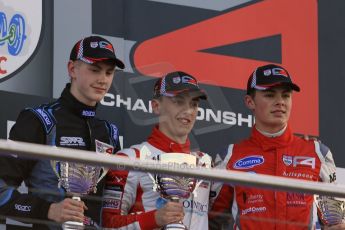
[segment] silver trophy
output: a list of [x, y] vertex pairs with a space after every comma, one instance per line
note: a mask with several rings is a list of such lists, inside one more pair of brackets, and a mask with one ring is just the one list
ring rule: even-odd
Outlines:
[[[52, 160], [51, 163], [53, 169], [59, 180], [58, 184], [59, 188], [63, 187], [68, 195], [72, 196], [72, 199], [80, 201], [82, 197], [88, 194], [97, 192], [97, 184], [106, 174], [108, 170], [107, 168], [87, 165], [78, 163], [59, 161]], [[113, 146], [96, 140], [96, 153], [99, 154], [112, 153], [113, 149]], [[69, 221], [62, 224], [64, 230], [80, 229], [84, 229], [84, 223], [82, 222]]]
[[334, 197], [324, 196], [315, 195], [315, 201], [317, 206], [319, 217], [321, 221], [324, 225], [333, 225], [345, 223], [344, 216], [345, 218], [345, 199], [343, 198], [338, 198]]
[[[147, 175], [152, 179], [153, 183], [153, 190], [159, 192], [161, 197], [170, 201], [175, 202], [180, 202], [180, 199], [188, 199], [193, 193], [193, 197], [197, 197], [197, 189], [204, 180], [197, 180], [193, 178], [173, 176], [171, 175], [165, 175], [155, 174], [154, 176], [150, 173]], [[200, 154], [196, 152], [192, 152], [188, 154], [184, 153], [166, 153], [162, 154], [158, 152], [151, 152], [149, 148], [144, 145], [140, 149], [140, 160], [156, 160], [160, 161], [163, 165], [163, 167], [172, 168], [177, 168], [181, 169], [186, 168], [192, 168], [198, 166], [205, 168], [211, 168], [212, 159], [209, 155], [205, 154]], [[181, 222], [166, 225], [163, 229], [176, 230], [184, 230], [189, 229]], [[160, 206], [163, 204], [157, 204]]]
[[[161, 197], [170, 201], [174, 202], [178, 202], [182, 199], [186, 199], [190, 197], [191, 193], [195, 194], [195, 190], [200, 183], [196, 183], [196, 179], [186, 177], [182, 177], [167, 175], [160, 175], [156, 174], [153, 178], [154, 182], [153, 190], [160, 192]], [[197, 159], [194, 155], [182, 153], [168, 153], [157, 156], [157, 160], [164, 164], [166, 164], [171, 167], [177, 167], [181, 168], [192, 167], [196, 167], [197, 163]], [[166, 225], [163, 229], [172, 230], [184, 230], [188, 229], [181, 221], [180, 222]]]

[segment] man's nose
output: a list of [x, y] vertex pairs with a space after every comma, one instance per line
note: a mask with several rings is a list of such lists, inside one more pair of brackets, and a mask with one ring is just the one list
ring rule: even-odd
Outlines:
[[285, 101], [283, 95], [279, 95], [278, 94], [276, 103], [280, 105], [284, 105], [285, 103]]
[[100, 75], [98, 77], [98, 83], [104, 84], [106, 81], [107, 76], [105, 72], [104, 72], [100, 73]]

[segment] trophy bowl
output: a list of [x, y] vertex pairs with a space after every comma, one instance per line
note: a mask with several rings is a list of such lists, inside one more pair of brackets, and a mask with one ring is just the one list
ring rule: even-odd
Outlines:
[[[97, 185], [106, 174], [108, 170], [104, 167], [92, 166], [79, 163], [52, 160], [51, 163], [53, 170], [58, 178], [58, 186], [59, 188], [63, 187], [69, 197], [70, 196], [75, 200], [81, 201], [81, 197], [89, 194], [97, 192]], [[110, 145], [96, 140], [96, 154], [103, 154], [108, 153], [114, 148]], [[80, 229], [84, 229], [84, 225], [82, 222], [68, 221], [62, 224], [62, 228], [65, 230]]]
[[175, 176], [161, 175], [156, 175], [156, 181], [158, 186], [158, 190], [160, 191], [162, 197], [166, 199], [173, 200], [177, 200], [177, 202], [181, 199], [186, 199], [190, 197], [190, 195], [194, 190], [196, 182], [196, 180], [192, 178], [179, 177]]
[[334, 197], [324, 196], [315, 195], [315, 200], [318, 212], [318, 215], [321, 221], [324, 225], [333, 225], [345, 223], [344, 216], [345, 218], [345, 199], [343, 198], [338, 198]]
[[97, 184], [99, 180], [101, 173], [102, 167], [96, 167], [83, 164], [76, 163], [70, 162], [56, 162], [59, 169], [60, 167], [59, 180], [60, 185], [65, 189], [67, 193], [75, 195], [75, 196], [84, 195], [97, 192]]
[[[51, 161], [51, 164], [58, 179], [58, 186], [59, 188], [63, 187], [67, 195], [72, 197], [72, 199], [76, 200], [81, 201], [81, 197], [91, 193], [97, 193], [97, 183], [102, 179], [104, 172], [101, 167], [96, 167], [78, 163], [59, 161]], [[69, 230], [84, 229], [84, 224], [81, 222], [72, 221], [68, 221], [62, 224], [62, 228], [65, 230]]]

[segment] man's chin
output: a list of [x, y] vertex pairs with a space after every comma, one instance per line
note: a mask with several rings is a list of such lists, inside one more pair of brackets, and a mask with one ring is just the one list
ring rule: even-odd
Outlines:
[[180, 132], [180, 136], [188, 136], [191, 131], [191, 128], [189, 127], [183, 127], [181, 128], [179, 134]]
[[98, 96], [94, 96], [92, 99], [98, 103], [99, 102], [103, 99], [104, 96], [102, 95], [96, 95]]

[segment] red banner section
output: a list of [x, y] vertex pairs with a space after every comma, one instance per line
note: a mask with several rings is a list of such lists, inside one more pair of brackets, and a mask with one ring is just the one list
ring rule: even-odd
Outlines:
[[278, 63], [286, 68], [294, 80], [301, 88], [301, 93], [294, 94], [294, 107], [291, 122], [295, 132], [319, 135], [318, 64], [318, 58], [317, 1], [283, 0], [265, 0], [189, 26], [145, 41], [138, 45], [133, 55], [134, 64], [140, 73], [150, 76], [161, 76], [162, 73], [173, 70], [182, 70], [196, 76], [202, 83], [230, 88], [245, 89], [248, 76], [257, 66], [267, 64], [265, 61], [249, 59], [203, 52], [199, 51], [217, 47], [224, 46], [277, 35], [281, 36], [281, 56], [282, 63]]

